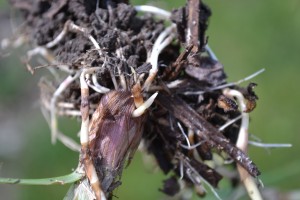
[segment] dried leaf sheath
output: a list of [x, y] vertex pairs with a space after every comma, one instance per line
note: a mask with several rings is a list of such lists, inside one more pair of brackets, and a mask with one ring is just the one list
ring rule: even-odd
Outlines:
[[129, 91], [112, 91], [102, 97], [102, 98], [97, 109], [93, 115], [89, 129], [90, 139], [90, 149], [97, 171], [102, 183], [103, 190], [106, 191], [111, 187], [115, 179], [122, 171], [125, 160], [128, 156], [131, 157], [134, 153], [141, 139], [144, 119], [145, 119], [144, 115], [137, 118], [132, 118], [132, 112], [134, 111], [135, 107], [134, 101]]

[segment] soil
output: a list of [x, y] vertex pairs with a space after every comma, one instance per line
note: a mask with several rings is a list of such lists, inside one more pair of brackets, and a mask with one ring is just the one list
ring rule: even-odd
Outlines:
[[[188, 174], [189, 170], [199, 174], [215, 188], [223, 176], [207, 165], [205, 161], [212, 160], [214, 152], [227, 159], [232, 159], [244, 167], [252, 176], [257, 177], [260, 173], [255, 165], [245, 153], [235, 147], [240, 125], [239, 120], [220, 133], [217, 129], [228, 121], [240, 115], [234, 100], [226, 99], [220, 90], [211, 91], [208, 89], [226, 83], [226, 75], [222, 64], [208, 56], [204, 48], [207, 42], [205, 32], [208, 26], [208, 21], [211, 11], [205, 4], [201, 3], [197, 37], [199, 42], [196, 46], [188, 43], [186, 37], [188, 26], [188, 6], [173, 10], [171, 19], [177, 26], [177, 33], [175, 41], [167, 46], [158, 58], [159, 68], [158, 74], [149, 91], [142, 91], [145, 99], [159, 89], [159, 94], [154, 104], [149, 110], [144, 124], [143, 139], [146, 145], [148, 153], [153, 154], [162, 171], [167, 175], [172, 171], [172, 177], [166, 180], [161, 190], [167, 194], [174, 195], [179, 191], [178, 180], [181, 175], [181, 167], [184, 167], [183, 179], [190, 188], [199, 184], [192, 174]], [[82, 68], [82, 63], [90, 67], [97, 67], [106, 62], [106, 67], [96, 72], [98, 83], [107, 88], [118, 90], [112, 79], [111, 74], [116, 77], [117, 85], [121, 86], [119, 78], [120, 73], [125, 75], [127, 87], [122, 89], [130, 91], [135, 82], [131, 69], [133, 68], [137, 75], [145, 74], [145, 80], [151, 67], [147, 61], [147, 57], [160, 33], [165, 29], [165, 22], [149, 14], [137, 15], [137, 11], [126, 1], [118, 0], [99, 0], [99, 4], [93, 0], [55, 0], [51, 1], [37, 0], [11, 0], [12, 5], [23, 13], [25, 23], [23, 32], [29, 39], [29, 43], [33, 46], [43, 46], [52, 41], [61, 33], [67, 21], [71, 21], [78, 26], [86, 28], [85, 34], [70, 32], [56, 45], [49, 49], [57, 63], [64, 64], [74, 73]], [[73, 103], [78, 110], [80, 109], [80, 88], [79, 81], [75, 81], [63, 93], [59, 98], [63, 101]], [[195, 157], [191, 150], [184, 149], [180, 144], [187, 145], [183, 132], [188, 134], [189, 130], [198, 130], [201, 134], [190, 134], [190, 140], [196, 144], [202, 140], [203, 144], [195, 148], [199, 157]], [[257, 96], [253, 93], [252, 85], [245, 89], [234, 86], [234, 88], [244, 92], [245, 97], [249, 98], [252, 108]], [[90, 88], [90, 104], [97, 106], [103, 96]], [[119, 184], [122, 168], [120, 168], [107, 192], [112, 193], [113, 189]], [[106, 56], [101, 57], [88, 38], [88, 35], [92, 35]], [[202, 94], [186, 95], [186, 92], [206, 91]], [[175, 87], [167, 87], [168, 84], [178, 81]], [[59, 84], [53, 81], [52, 86], [56, 89]], [[99, 174], [102, 167], [95, 163]], [[42, 93], [54, 93], [49, 91], [43, 89]], [[182, 126], [182, 130], [177, 126], [179, 121]]]

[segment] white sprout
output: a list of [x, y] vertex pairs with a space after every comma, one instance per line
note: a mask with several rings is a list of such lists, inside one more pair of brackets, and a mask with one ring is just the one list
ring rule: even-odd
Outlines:
[[133, 111], [132, 116], [133, 117], [138, 117], [142, 115], [146, 110], [147, 109], [151, 106], [155, 99], [158, 94], [158, 92], [155, 93], [147, 100], [141, 105], [136, 109]]

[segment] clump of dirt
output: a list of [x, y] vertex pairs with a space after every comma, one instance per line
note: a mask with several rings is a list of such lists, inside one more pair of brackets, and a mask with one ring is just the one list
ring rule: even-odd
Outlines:
[[[177, 26], [170, 35], [174, 34], [172, 39], [159, 55], [158, 60], [158, 70], [155, 78], [149, 88], [143, 88], [143, 97], [147, 98], [155, 92], [160, 91], [154, 103], [149, 109], [144, 123], [143, 138], [147, 152], [155, 157], [159, 166], [165, 174], [172, 174], [171, 178], [165, 181], [161, 191], [173, 196], [179, 192], [178, 180], [182, 178], [187, 187], [195, 187], [200, 195], [204, 195], [203, 179], [214, 187], [218, 187], [219, 182], [223, 176], [212, 167], [207, 165], [208, 161], [213, 161], [213, 155], [217, 154], [225, 160], [233, 160], [247, 170], [253, 177], [257, 177], [260, 173], [255, 165], [246, 154], [235, 146], [240, 128], [240, 119], [233, 123], [226, 129], [219, 131], [220, 127], [241, 114], [234, 100], [223, 95], [221, 85], [226, 84], [226, 77], [223, 66], [219, 61], [212, 57], [206, 47], [207, 39], [205, 34], [211, 10], [204, 4], [199, 5], [200, 15], [196, 21], [197, 35], [197, 45], [189, 41], [189, 12], [193, 12], [187, 6], [174, 10], [169, 19]], [[96, 87], [100, 85], [108, 90], [125, 91], [130, 91], [137, 82], [144, 84], [151, 74], [153, 64], [150, 59], [156, 49], [153, 48], [166, 29], [167, 23], [152, 14], [137, 15], [137, 9], [123, 0], [101, 0], [97, 1], [85, 0], [57, 0], [51, 1], [37, 0], [11, 0], [12, 5], [22, 12], [25, 20], [24, 33], [33, 47], [41, 47], [37, 54], [41, 54], [43, 59], [47, 61], [47, 66], [55, 71], [54, 75], [65, 73], [75, 79], [58, 95], [54, 92], [62, 85], [63, 79], [59, 79], [55, 81], [42, 81], [42, 101], [47, 110], [51, 112], [51, 101], [55, 95], [55, 102], [56, 114], [72, 116], [67, 107], [60, 107], [57, 102], [62, 102], [66, 105], [71, 105], [73, 113], [80, 110], [81, 100], [81, 89], [78, 74], [84, 69], [98, 67], [90, 77], [86, 77], [90, 88], [89, 100], [91, 116], [105, 92], [99, 92]], [[111, 197], [113, 189], [119, 185], [124, 162], [113, 173], [113, 181], [108, 183], [104, 192]], [[236, 86], [231, 87], [244, 93], [253, 107], [257, 98], [252, 89], [252, 84], [247, 90]], [[94, 158], [94, 163], [101, 183], [106, 175], [102, 173], [104, 166]]]

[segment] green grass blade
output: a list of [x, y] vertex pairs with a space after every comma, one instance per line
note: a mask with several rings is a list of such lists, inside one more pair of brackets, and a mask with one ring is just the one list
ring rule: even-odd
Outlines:
[[70, 174], [62, 176], [48, 178], [38, 179], [22, 179], [10, 178], [6, 178], [0, 177], [0, 184], [9, 184], [28, 185], [52, 185], [57, 184], [62, 185], [66, 184], [73, 183], [81, 179], [85, 175], [82, 173], [77, 172], [79, 171], [75, 171]]

